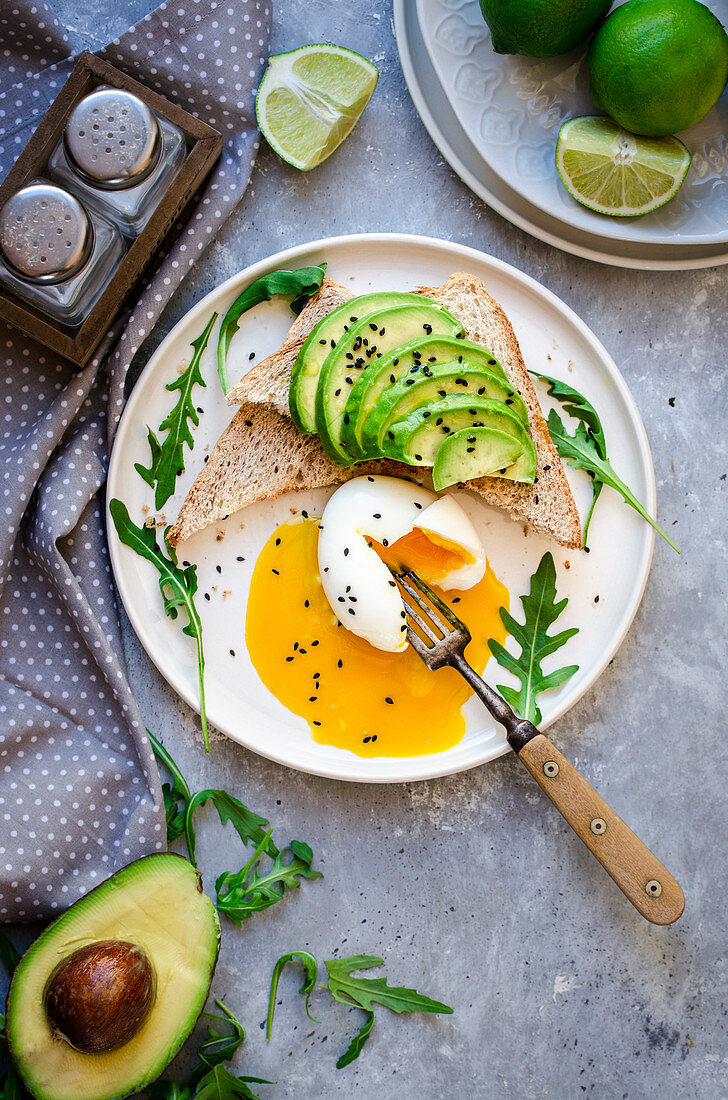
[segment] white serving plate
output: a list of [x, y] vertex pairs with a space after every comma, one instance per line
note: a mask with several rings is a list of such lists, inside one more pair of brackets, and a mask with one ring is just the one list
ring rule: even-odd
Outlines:
[[[215, 310], [222, 316], [242, 288], [266, 272], [327, 261], [329, 275], [351, 286], [353, 293], [441, 284], [455, 270], [468, 270], [481, 278], [512, 320], [528, 367], [567, 379], [592, 400], [601, 415], [614, 465], [651, 512], [655, 507], [655, 481], [648, 443], [636, 406], [617, 367], [587, 326], [553, 294], [509, 265], [470, 248], [430, 238], [392, 234], [364, 234], [329, 239], [295, 247], [257, 263], [219, 286], [188, 312], [157, 348], [131, 394], [117, 433], [108, 476], [108, 498], [121, 497], [138, 524], [152, 505], [152, 492], [134, 470], [134, 462], [148, 463], [146, 424], [157, 427], [174, 401], [165, 387], [191, 355], [190, 345]], [[243, 637], [247, 592], [257, 554], [275, 526], [289, 519], [293, 510], [320, 511], [332, 490], [292, 494], [253, 506], [197, 534], [180, 548], [179, 557], [198, 564], [199, 595], [196, 601], [203, 624], [207, 666], [206, 687], [209, 721], [225, 734], [259, 754], [305, 772], [349, 781], [390, 782], [418, 780], [460, 771], [488, 761], [508, 751], [503, 734], [475, 697], [466, 704], [467, 730], [461, 743], [442, 753], [410, 758], [365, 758], [313, 741], [307, 723], [283, 707], [260, 681], [248, 657]], [[638, 608], [649, 571], [653, 545], [653, 530], [608, 490], [603, 491], [590, 531], [591, 554], [564, 550], [465, 492], [459, 496], [481, 535], [492, 566], [511, 592], [511, 610], [519, 616], [519, 599], [545, 550], [551, 550], [557, 565], [559, 594], [570, 597], [559, 627], [578, 625], [581, 632], [545, 666], [577, 663], [581, 670], [560, 688], [541, 697], [544, 729], [561, 716], [588, 690], [616, 652]], [[109, 544], [114, 575], [128, 616], [146, 652], [176, 692], [193, 708], [198, 709], [195, 645], [163, 612], [155, 570], [119, 541], [109, 516]], [[208, 388], [195, 390], [195, 403], [204, 411], [177, 492], [164, 509], [170, 523], [210, 449], [234, 413], [223, 401], [216, 374], [214, 330], [201, 366]], [[276, 348], [293, 320], [286, 302], [272, 301], [246, 314], [229, 356], [231, 384], [247, 370], [251, 350], [258, 360]], [[582, 516], [591, 496], [586, 474], [569, 471]], [[492, 683], [512, 682], [492, 659], [485, 673]]]
[[[710, 191], [713, 215], [720, 220], [698, 240], [689, 240], [686, 234], [661, 231], [653, 239], [640, 237], [635, 228], [644, 220], [606, 219], [587, 211], [567, 195], [554, 170], [550, 184], [559, 197], [539, 203], [539, 192], [532, 192], [528, 180], [518, 181], [516, 174], [500, 175], [481, 136], [474, 142], [463, 127], [460, 105], [450, 100], [434, 65], [421, 30], [416, 3], [411, 0], [394, 0], [395, 29], [403, 72], [418, 113], [437, 147], [460, 178], [494, 210], [533, 236], [573, 254], [616, 266], [649, 270], [687, 269], [714, 266], [728, 262], [728, 183], [724, 177], [728, 152], [725, 137], [720, 137], [702, 159], [697, 155], [691, 176], [696, 173]], [[437, 3], [456, 16], [466, 4], [471, 26], [475, 26], [471, 0], [454, 0], [448, 5], [442, 0], [419, 0], [424, 5]], [[662, 217], [678, 217], [672, 202], [664, 209]], [[485, 79], [482, 85], [486, 98], [493, 82]], [[539, 140], [543, 146], [551, 139], [542, 132]], [[510, 58], [510, 64], [523, 63], [524, 59]], [[524, 158], [523, 163], [536, 164], [537, 160]], [[724, 95], [719, 111], [726, 110]], [[479, 34], [489, 34], [485, 24]], [[618, 232], [617, 227], [632, 227]], [[718, 107], [708, 117], [718, 114]], [[582, 222], [581, 212], [588, 217]]]

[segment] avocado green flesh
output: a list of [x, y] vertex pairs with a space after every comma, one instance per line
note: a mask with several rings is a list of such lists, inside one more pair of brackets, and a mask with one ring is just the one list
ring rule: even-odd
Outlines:
[[322, 365], [316, 393], [316, 426], [322, 445], [331, 459], [341, 465], [350, 465], [357, 456], [349, 456], [341, 440], [341, 435], [349, 393], [360, 373], [379, 358], [424, 334], [446, 335], [453, 336], [462, 331], [462, 326], [449, 312], [426, 301], [413, 305], [402, 305], [380, 310], [351, 326], [336, 344]]
[[[6, 1029], [9, 1046], [19, 1073], [37, 1100], [116, 1100], [141, 1089], [157, 1078], [185, 1041], [205, 1003], [218, 954], [220, 935], [219, 919], [212, 903], [200, 890], [198, 873], [185, 858], [162, 852], [131, 863], [73, 905], [37, 938], [18, 964], [8, 994]], [[138, 1032], [120, 1048], [101, 1054], [82, 1054], [52, 1033], [43, 1007], [46, 984], [58, 963], [84, 945], [103, 939], [130, 941], [145, 949], [156, 972], [156, 995], [152, 1009]]]
[[485, 367], [508, 382], [505, 372], [500, 364], [487, 349], [463, 338], [453, 337], [438, 337], [434, 335], [413, 341], [408, 345], [393, 352], [372, 364], [356, 381], [347, 402], [346, 411], [350, 421], [342, 430], [342, 439], [346, 444], [346, 452], [360, 458], [366, 457], [377, 447], [377, 435], [373, 433], [369, 420], [370, 415], [384, 393], [418, 363], [432, 367], [436, 364], [467, 358], [468, 362], [476, 368]]
[[355, 323], [369, 313], [395, 305], [426, 301], [420, 296], [407, 293], [387, 292], [375, 292], [356, 297], [338, 307], [319, 321], [302, 345], [292, 371], [289, 389], [289, 409], [293, 420], [299, 431], [310, 434], [316, 432], [315, 411], [316, 392], [321, 366], [329, 353], [345, 332], [345, 327]]
[[432, 403], [451, 394], [472, 395], [500, 401], [519, 417], [527, 429], [528, 415], [525, 404], [516, 391], [488, 368], [477, 368], [465, 360], [442, 364], [425, 365], [416, 372], [411, 372], [383, 391], [362, 429], [362, 437], [374, 438], [375, 442], [370, 454], [380, 454], [384, 435], [391, 424], [418, 408]]
[[439, 491], [453, 484], [492, 474], [510, 466], [524, 453], [523, 445], [513, 437], [497, 429], [484, 427], [463, 430], [447, 436], [440, 445], [436, 454], [433, 469], [433, 483], [435, 490]]
[[531, 439], [521, 420], [501, 402], [488, 399], [451, 395], [416, 411], [394, 423], [385, 431], [382, 450], [387, 457], [413, 465], [434, 466], [437, 450], [445, 437], [466, 428], [482, 426], [496, 429], [514, 437], [523, 448], [523, 454], [500, 475], [513, 480], [532, 482], [536, 471], [536, 453]]

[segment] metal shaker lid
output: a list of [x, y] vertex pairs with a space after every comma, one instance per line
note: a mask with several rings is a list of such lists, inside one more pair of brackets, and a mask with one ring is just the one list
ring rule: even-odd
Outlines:
[[152, 172], [158, 161], [161, 149], [161, 133], [157, 118], [144, 102], [130, 92], [103, 85], [82, 99], [69, 114], [64, 129], [64, 146], [70, 162], [85, 182], [101, 189], [116, 190], [138, 185]]
[[30, 282], [40, 284], [56, 284], [71, 278], [84, 267], [92, 251], [94, 240], [93, 226], [84, 208], [76, 198], [62, 188], [39, 178], [26, 184], [9, 199], [0, 210], [0, 252], [13, 273]]

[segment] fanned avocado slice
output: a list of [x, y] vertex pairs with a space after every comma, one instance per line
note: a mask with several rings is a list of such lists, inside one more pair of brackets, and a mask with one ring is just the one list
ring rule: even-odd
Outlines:
[[219, 949], [220, 923], [212, 901], [202, 893], [199, 873], [186, 859], [170, 853], [160, 853], [132, 862], [75, 903], [39, 936], [19, 961], [8, 993], [6, 1035], [17, 1069], [36, 1100], [115, 1100], [145, 1087], [160, 1074], [187, 1038], [206, 1000]]
[[498, 475], [516, 481], [533, 482], [537, 462], [535, 448], [528, 432], [519, 417], [500, 401], [456, 395], [450, 395], [426, 407], [421, 407], [402, 419], [393, 423], [384, 433], [383, 452], [386, 456], [413, 465], [434, 466], [437, 450], [445, 437], [463, 429], [482, 426], [496, 429], [514, 437], [523, 448], [523, 453], [513, 465], [499, 471]]
[[298, 430], [304, 433], [316, 433], [315, 412], [315, 398], [320, 369], [329, 352], [334, 348], [349, 326], [376, 310], [400, 304], [426, 301], [420, 296], [404, 292], [372, 292], [352, 299], [330, 312], [316, 324], [300, 349], [292, 371], [289, 392], [289, 407], [292, 418]]
[[365, 458], [375, 446], [376, 442], [365, 428], [369, 415], [378, 402], [381, 395], [414, 367], [467, 359], [469, 363], [477, 367], [485, 367], [508, 382], [504, 369], [491, 352], [482, 346], [462, 338], [431, 335], [413, 341], [406, 346], [395, 350], [374, 363], [355, 381], [345, 409], [349, 421], [342, 429], [342, 438], [346, 445], [346, 453], [359, 458]]
[[362, 427], [361, 436], [362, 447], [371, 440], [369, 455], [374, 456], [381, 453], [383, 436], [390, 424], [405, 417], [414, 410], [452, 394], [482, 397], [503, 402], [528, 428], [528, 412], [522, 399], [509, 383], [486, 367], [477, 367], [466, 360], [460, 362], [456, 360], [448, 363], [423, 364], [419, 367], [413, 366], [408, 374], [386, 388], [381, 394]]
[[357, 459], [355, 455], [350, 457], [341, 441], [341, 432], [345, 422], [345, 409], [350, 391], [360, 373], [388, 353], [412, 341], [419, 335], [438, 335], [455, 336], [463, 331], [460, 322], [451, 314], [436, 303], [416, 296], [416, 304], [398, 305], [379, 310], [350, 326], [327, 357], [321, 368], [316, 394], [316, 426], [322, 445], [331, 459], [340, 465], [348, 466]]
[[497, 429], [483, 426], [463, 429], [445, 437], [436, 452], [433, 470], [433, 483], [435, 490], [439, 491], [453, 484], [493, 474], [514, 464], [523, 453], [523, 444], [511, 436]]

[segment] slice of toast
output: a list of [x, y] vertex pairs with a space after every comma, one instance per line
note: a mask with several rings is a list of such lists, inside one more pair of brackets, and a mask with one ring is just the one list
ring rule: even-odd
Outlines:
[[[189, 492], [169, 537], [173, 545], [255, 501], [276, 497], [285, 492], [334, 485], [364, 474], [382, 473], [421, 481], [422, 470], [387, 460], [355, 464], [345, 469], [329, 461], [316, 437], [299, 434], [288, 412], [288, 392], [291, 370], [302, 343], [317, 321], [352, 296], [348, 289], [332, 280], [324, 280], [322, 287], [297, 318], [279, 350], [248, 372], [228, 393], [230, 403], [244, 403], [212, 451], [209, 460]], [[560, 459], [552, 442], [513, 329], [498, 303], [488, 294], [482, 281], [466, 273], [456, 273], [440, 288], [419, 288], [417, 292], [440, 301], [463, 322], [468, 338], [486, 346], [502, 364], [512, 384], [521, 394], [529, 412], [529, 427], [538, 456], [537, 480], [532, 486], [487, 476], [467, 483], [465, 487], [572, 549], [581, 546], [581, 529], [577, 509]]]

